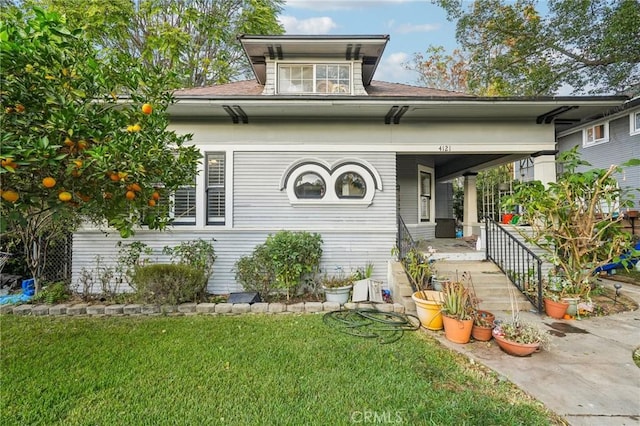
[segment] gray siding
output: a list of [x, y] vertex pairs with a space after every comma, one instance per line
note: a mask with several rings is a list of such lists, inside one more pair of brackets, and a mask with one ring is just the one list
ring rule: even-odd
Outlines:
[[[236, 152], [234, 156], [234, 176], [233, 189], [234, 211], [233, 228], [255, 228], [275, 230], [285, 227], [289, 229], [343, 229], [349, 231], [356, 227], [374, 229], [395, 230], [395, 153], [383, 152], [372, 153], [342, 152], [325, 153], [321, 152]], [[316, 158], [331, 163], [344, 158], [358, 158], [366, 161], [376, 168], [382, 179], [383, 191], [376, 191], [372, 204], [368, 206], [327, 204], [301, 205], [292, 206], [285, 191], [279, 187], [282, 176], [290, 164], [302, 158]]]
[[[581, 130], [558, 139], [558, 151], [566, 151], [578, 145], [583, 159], [589, 162], [593, 167], [606, 168], [613, 164], [618, 165], [627, 161], [632, 158], [640, 158], [640, 134], [630, 135], [629, 115], [625, 114], [609, 122], [609, 141], [604, 143], [583, 148]], [[624, 175], [618, 175], [617, 179], [621, 187], [632, 190], [640, 188], [640, 166], [626, 168]], [[635, 191], [635, 207], [640, 209], [640, 193]], [[590, 167], [582, 167], [587, 170]]]
[[[181, 242], [200, 238], [207, 239], [215, 238], [214, 246], [216, 250], [217, 258], [214, 265], [214, 271], [208, 285], [208, 292], [222, 294], [243, 290], [235, 281], [233, 269], [234, 264], [241, 256], [250, 254], [256, 245], [264, 242], [269, 233], [262, 231], [221, 230], [183, 231], [175, 228], [166, 232], [139, 231], [134, 239], [127, 240], [123, 243], [130, 243], [135, 240], [141, 241], [149, 245], [155, 251], [151, 258], [154, 262], [165, 262], [170, 259], [160, 253], [165, 245], [173, 246]], [[368, 262], [375, 263], [374, 278], [381, 281], [386, 281], [386, 264], [390, 257], [390, 252], [395, 242], [395, 230], [382, 230], [375, 233], [370, 229], [347, 231], [320, 231], [324, 242], [321, 268], [330, 273], [339, 267], [348, 272], [364, 266]], [[101, 266], [115, 266], [118, 252], [117, 242], [121, 240], [115, 233], [108, 236], [96, 231], [79, 232], [74, 235], [73, 284], [81, 286], [81, 272], [83, 268], [90, 272], [96, 269], [96, 255], [102, 256]], [[94, 292], [99, 291], [99, 286], [95, 286]]]

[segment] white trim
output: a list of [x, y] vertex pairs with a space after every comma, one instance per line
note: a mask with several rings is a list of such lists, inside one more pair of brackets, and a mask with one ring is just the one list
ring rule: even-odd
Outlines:
[[[357, 205], [368, 206], [372, 203], [376, 190], [382, 191], [382, 180], [376, 169], [369, 163], [363, 160], [348, 158], [338, 160], [331, 165], [326, 161], [316, 158], [303, 158], [293, 162], [284, 170], [280, 182], [279, 189], [286, 191], [290, 204], [294, 206], [316, 205]], [[309, 172], [317, 174], [325, 181], [325, 193], [322, 198], [306, 199], [300, 199], [295, 195], [294, 183], [299, 176]], [[345, 172], [354, 172], [361, 176], [365, 182], [366, 190], [364, 198], [339, 198], [335, 190], [335, 180]]]
[[640, 116], [640, 110], [638, 111], [633, 111], [629, 114], [630, 124], [630, 135], [635, 135], [640, 134], [640, 126], [636, 127], [636, 116]]
[[[582, 144], [583, 148], [585, 148], [609, 142], [609, 121], [604, 121], [606, 122], [602, 122], [590, 125], [582, 130]], [[604, 134], [602, 138], [598, 139], [595, 138], [595, 128], [599, 127], [602, 126]], [[593, 130], [594, 140], [588, 140], [588, 134], [589, 130]]]
[[[418, 224], [435, 224], [435, 174], [433, 168], [418, 164], [417, 173], [417, 183], [418, 217]], [[422, 214], [422, 207], [421, 180], [421, 172], [425, 172], [431, 175], [430, 183], [429, 218], [428, 220], [423, 222], [421, 218]]]
[[[276, 94], [285, 95], [331, 95], [340, 94], [349, 95], [353, 94], [354, 88], [354, 70], [353, 61], [327, 60], [315, 60], [283, 60], [274, 62], [274, 88]], [[317, 65], [349, 66], [348, 72], [349, 78], [347, 91], [318, 92], [317, 87], [320, 82], [317, 81]], [[281, 82], [280, 78], [281, 66], [308, 66], [312, 67], [312, 82], [313, 92], [308, 92], [303, 90], [297, 91], [282, 91], [280, 86]], [[338, 84], [342, 88], [345, 84]]]

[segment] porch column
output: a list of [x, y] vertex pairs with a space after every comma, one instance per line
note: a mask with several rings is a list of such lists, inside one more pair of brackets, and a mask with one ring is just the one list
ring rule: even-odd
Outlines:
[[533, 179], [541, 181], [546, 188], [550, 182], [556, 182], [556, 163], [555, 152], [544, 152], [542, 153], [532, 155], [533, 159], [533, 170], [534, 174]]
[[465, 174], [463, 187], [464, 191], [463, 214], [463, 236], [467, 237], [473, 235], [475, 230], [478, 235], [479, 229], [477, 207], [477, 190], [476, 185], [477, 173]]

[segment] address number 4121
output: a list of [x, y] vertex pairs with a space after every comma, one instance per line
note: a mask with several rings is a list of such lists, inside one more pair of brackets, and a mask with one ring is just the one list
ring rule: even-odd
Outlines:
[[439, 147], [439, 151], [443, 152], [447, 152], [451, 151], [451, 145], [440, 145]]

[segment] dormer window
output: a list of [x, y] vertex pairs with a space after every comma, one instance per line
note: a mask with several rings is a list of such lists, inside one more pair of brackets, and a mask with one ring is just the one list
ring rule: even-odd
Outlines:
[[278, 69], [278, 93], [285, 94], [351, 94], [351, 66], [348, 64], [279, 64]]

